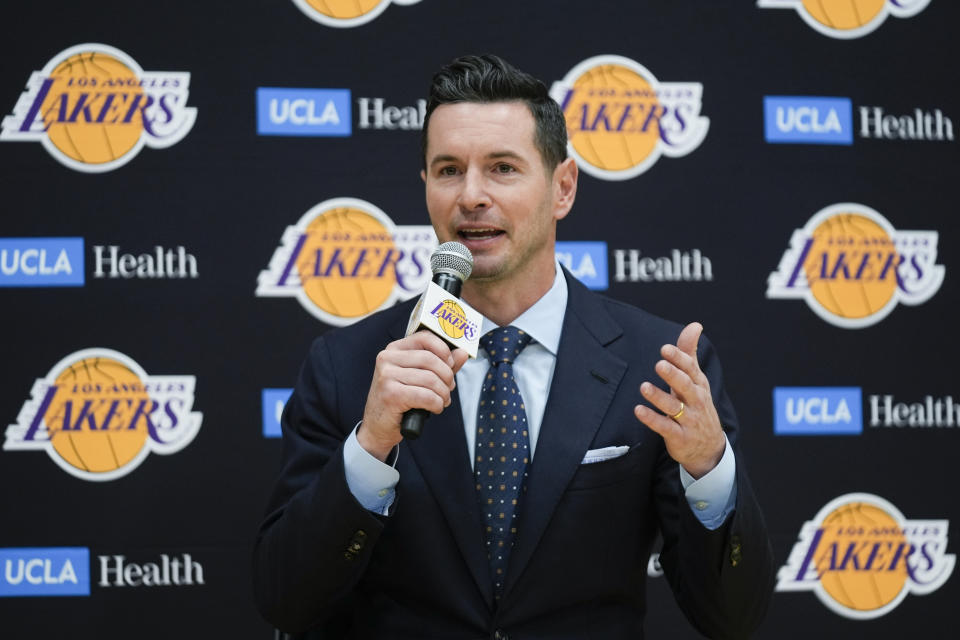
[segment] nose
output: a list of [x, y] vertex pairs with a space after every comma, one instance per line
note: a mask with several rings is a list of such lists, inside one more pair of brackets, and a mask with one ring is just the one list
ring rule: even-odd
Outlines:
[[464, 210], [468, 211], [481, 210], [489, 207], [492, 203], [491, 199], [486, 187], [487, 186], [481, 171], [471, 169], [465, 172], [460, 193], [458, 199], [458, 205]]

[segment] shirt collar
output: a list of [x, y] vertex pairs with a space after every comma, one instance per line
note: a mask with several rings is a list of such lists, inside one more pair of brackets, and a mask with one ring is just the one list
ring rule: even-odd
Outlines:
[[[514, 326], [528, 334], [538, 343], [548, 350], [552, 355], [556, 356], [558, 349], [568, 295], [568, 287], [560, 265], [556, 261], [554, 283], [548, 291], [536, 302], [511, 323]], [[483, 335], [499, 326], [484, 316], [481, 335]]]

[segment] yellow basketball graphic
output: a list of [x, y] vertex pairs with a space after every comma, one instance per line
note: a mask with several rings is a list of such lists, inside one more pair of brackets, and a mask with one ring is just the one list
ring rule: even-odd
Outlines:
[[871, 620], [886, 615], [899, 606], [909, 594], [926, 595], [938, 589], [950, 578], [956, 562], [955, 555], [947, 553], [950, 521], [946, 519], [909, 520], [891, 503], [879, 496], [866, 493], [850, 493], [835, 498], [821, 508], [813, 519], [804, 523], [798, 540], [778, 573], [776, 592], [813, 592], [826, 607], [838, 615], [855, 620]]
[[146, 402], [145, 411], [149, 412], [151, 402], [138, 375], [123, 363], [108, 357], [88, 357], [75, 361], [56, 377], [57, 393], [43, 418], [51, 432], [51, 444], [61, 459], [77, 469], [92, 473], [106, 473], [122, 468], [133, 460], [145, 446], [148, 431], [144, 417], [140, 416], [134, 425], [130, 423], [142, 401]]
[[562, 79], [553, 83], [549, 93], [563, 110], [568, 132], [568, 151], [584, 172], [602, 180], [627, 180], [638, 176], [648, 170], [663, 156], [678, 158], [688, 154], [698, 147], [705, 137], [709, 128], [709, 118], [701, 115], [703, 84], [696, 82], [665, 82], [658, 80], [652, 72], [632, 59], [616, 55], [601, 55], [588, 58], [575, 65]]
[[[603, 64], [586, 71], [573, 82], [573, 97], [565, 110], [570, 144], [583, 160], [594, 166], [607, 171], [621, 171], [631, 169], [645, 160], [654, 149], [659, 140], [659, 127], [656, 113], [662, 110], [654, 89], [648, 81], [634, 70], [619, 64]], [[636, 111], [628, 121], [615, 116], [612, 122], [600, 110], [610, 103], [631, 103]]]
[[465, 323], [466, 315], [462, 307], [453, 300], [445, 300], [442, 307], [436, 313], [440, 327], [451, 338], [458, 339], [463, 337], [465, 330]]
[[803, 267], [807, 277], [811, 294], [824, 309], [837, 316], [850, 319], [866, 318], [878, 312], [890, 302], [896, 291], [896, 263], [884, 270], [886, 261], [875, 257], [896, 254], [894, 243], [888, 232], [876, 222], [863, 215], [852, 213], [838, 213], [827, 218], [813, 230], [813, 243]]
[[812, 18], [827, 27], [840, 30], [847, 30], [859, 28], [869, 23], [880, 15], [887, 0], [802, 0], [803, 7]]
[[392, 265], [388, 262], [395, 246], [391, 233], [380, 219], [362, 210], [347, 206], [338, 206], [322, 212], [307, 225], [305, 242], [297, 260], [297, 270], [301, 280], [303, 292], [319, 309], [332, 315], [344, 318], [354, 318], [366, 315], [382, 306], [394, 291], [396, 280]]
[[[821, 551], [815, 561], [823, 588], [836, 602], [847, 608], [859, 611], [873, 611], [891, 603], [903, 590], [908, 577], [906, 559], [901, 556], [893, 566], [898, 548], [904, 555], [910, 548], [901, 527], [893, 517], [877, 506], [862, 502], [852, 502], [837, 508], [824, 519], [822, 526], [824, 532], [819, 547]], [[872, 548], [875, 543], [885, 550], [885, 556], [868, 570], [865, 566], [865, 554], [860, 554], [859, 569], [854, 568], [852, 559], [842, 570], [826, 570], [833, 563], [841, 562], [851, 543], [858, 548]]]
[[413, 5], [421, 0], [293, 0], [294, 4], [308, 17], [328, 27], [343, 28], [350, 28], [360, 26], [378, 18], [391, 4], [404, 5]]
[[[91, 51], [71, 55], [56, 66], [50, 75], [54, 82], [41, 108], [41, 117], [48, 126], [47, 135], [51, 143], [65, 155], [78, 162], [95, 165], [116, 161], [134, 148], [143, 133], [142, 111], [136, 107], [127, 121], [132, 105], [144, 106], [145, 99], [136, 73], [116, 57], [100, 51]], [[126, 101], [115, 101], [118, 90], [128, 95]], [[97, 121], [103, 114], [103, 122], [87, 121], [88, 116]], [[110, 96], [108, 104], [103, 96]]]
[[378, 7], [384, 0], [306, 0], [307, 4], [312, 8], [324, 15], [332, 18], [341, 19], [348, 19], [357, 18], [364, 15]]

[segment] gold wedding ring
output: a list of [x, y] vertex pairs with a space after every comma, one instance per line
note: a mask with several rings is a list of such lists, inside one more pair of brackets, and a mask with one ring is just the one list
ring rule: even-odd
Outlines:
[[682, 400], [681, 403], [680, 408], [678, 412], [670, 416], [672, 420], [676, 421], [684, 414], [685, 406], [684, 402]]

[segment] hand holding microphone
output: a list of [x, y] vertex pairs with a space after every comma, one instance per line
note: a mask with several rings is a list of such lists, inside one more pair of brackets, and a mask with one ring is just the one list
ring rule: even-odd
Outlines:
[[431, 256], [432, 282], [422, 296], [411, 316], [406, 337], [389, 344], [378, 356], [361, 426], [357, 436], [360, 443], [370, 453], [383, 460], [403, 437], [414, 439], [422, 432], [423, 420], [430, 413], [440, 413], [450, 402], [450, 394], [455, 385], [454, 375], [470, 354], [475, 356], [479, 335], [479, 315], [459, 299], [462, 283], [471, 274], [473, 261], [469, 250], [459, 242], [448, 242], [439, 246]]
[[[431, 256], [432, 283], [449, 296], [439, 295], [428, 288], [413, 311], [407, 331], [408, 335], [416, 331], [427, 329], [433, 331], [454, 349], [462, 345], [456, 341], [456, 337], [462, 338], [469, 330], [469, 320], [459, 300], [463, 282], [470, 276], [473, 266], [473, 258], [468, 248], [459, 242], [447, 242], [440, 245]], [[401, 434], [405, 439], [418, 439], [422, 433], [423, 424], [429, 414], [425, 409], [413, 408], [404, 413], [401, 425]], [[480, 330], [477, 325], [474, 330]], [[475, 349], [471, 355], [476, 355]]]

